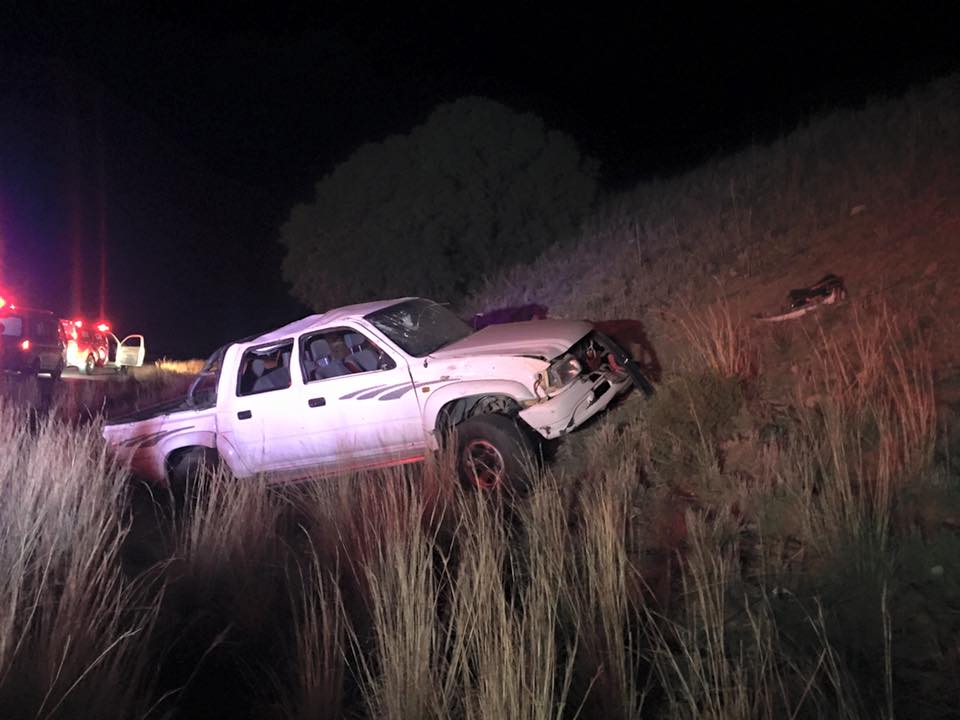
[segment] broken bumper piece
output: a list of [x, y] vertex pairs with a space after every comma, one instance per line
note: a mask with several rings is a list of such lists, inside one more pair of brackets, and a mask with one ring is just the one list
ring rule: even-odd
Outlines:
[[629, 390], [633, 383], [628, 373], [594, 372], [580, 377], [558, 394], [535, 404], [521, 411], [519, 415], [526, 423], [545, 438], [550, 439], [564, 435], [577, 428], [593, 416], [604, 409], [619, 395]]

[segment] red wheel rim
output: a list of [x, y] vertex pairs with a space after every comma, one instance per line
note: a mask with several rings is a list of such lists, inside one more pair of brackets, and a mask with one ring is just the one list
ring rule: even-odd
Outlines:
[[492, 490], [500, 487], [503, 483], [506, 472], [504, 459], [499, 450], [491, 442], [481, 439], [468, 441], [462, 452], [462, 464], [470, 480], [479, 488], [486, 490]]

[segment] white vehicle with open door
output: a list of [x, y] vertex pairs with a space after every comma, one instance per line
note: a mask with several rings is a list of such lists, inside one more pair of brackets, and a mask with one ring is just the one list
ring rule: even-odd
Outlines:
[[145, 342], [143, 334], [132, 334], [127, 336], [122, 340], [112, 333], [108, 333], [111, 342], [114, 347], [113, 358], [109, 365], [116, 368], [121, 374], [126, 374], [131, 367], [135, 368], [142, 367], [145, 357]]

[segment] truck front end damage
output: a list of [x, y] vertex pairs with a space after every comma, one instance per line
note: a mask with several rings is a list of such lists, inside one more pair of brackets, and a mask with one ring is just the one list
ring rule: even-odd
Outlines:
[[637, 368], [630, 366], [632, 362], [616, 344], [597, 332], [591, 332], [553, 362], [538, 376], [534, 389], [537, 399], [520, 411], [519, 417], [546, 439], [552, 439], [569, 433], [606, 408], [618, 397], [635, 384], [646, 390], [646, 379], [640, 374], [641, 382], [636, 378]]

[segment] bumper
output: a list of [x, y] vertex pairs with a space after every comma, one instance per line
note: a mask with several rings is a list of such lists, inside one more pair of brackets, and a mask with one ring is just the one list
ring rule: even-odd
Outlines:
[[562, 392], [555, 396], [522, 410], [519, 415], [527, 424], [545, 438], [550, 439], [567, 434], [607, 407], [617, 396], [627, 391], [632, 385], [630, 375], [610, 372], [594, 372], [579, 378]]

